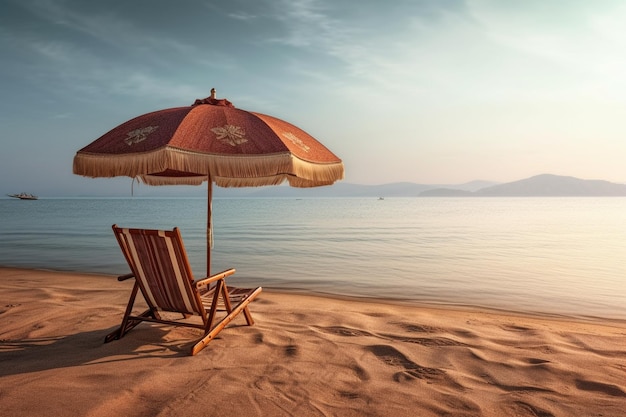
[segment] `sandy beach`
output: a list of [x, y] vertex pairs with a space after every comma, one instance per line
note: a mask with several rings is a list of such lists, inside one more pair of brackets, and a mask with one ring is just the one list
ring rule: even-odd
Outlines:
[[[332, 298], [265, 291], [250, 306], [256, 325], [248, 327], [240, 316], [197, 356], [188, 356], [189, 347], [200, 331], [142, 323], [121, 340], [103, 344], [104, 336], [118, 325], [133, 283], [116, 281], [115, 277], [29, 270], [0, 268], [0, 411], [7, 416], [321, 416], [626, 416], [626, 322], [526, 315], [461, 307], [409, 306], [380, 301]], [[236, 285], [236, 274], [229, 282]]]

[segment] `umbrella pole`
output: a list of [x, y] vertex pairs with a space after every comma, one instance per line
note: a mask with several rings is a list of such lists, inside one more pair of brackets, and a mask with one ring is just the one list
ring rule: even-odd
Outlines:
[[211, 250], [213, 242], [212, 217], [212, 181], [210, 176], [208, 176], [208, 188], [207, 193], [208, 197], [207, 222], [207, 227], [206, 236], [207, 240], [206, 253], [206, 273], [207, 277], [211, 276], [210, 267], [211, 269]]

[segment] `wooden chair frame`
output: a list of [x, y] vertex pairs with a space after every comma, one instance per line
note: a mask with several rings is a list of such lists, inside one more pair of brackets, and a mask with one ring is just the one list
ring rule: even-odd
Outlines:
[[[242, 311], [248, 325], [254, 324], [248, 305], [262, 291], [261, 287], [251, 289], [229, 288], [226, 284], [225, 278], [235, 273], [235, 269], [232, 268], [202, 279], [194, 280], [179, 229], [165, 231], [161, 230], [121, 228], [113, 224], [113, 231], [132, 272], [117, 278], [120, 282], [135, 277], [135, 282], [120, 327], [105, 337], [105, 343], [121, 338], [129, 331], [143, 321], [197, 328], [203, 331], [203, 335], [192, 347], [191, 354], [195, 355], [201, 350]], [[133, 314], [136, 297], [140, 291], [149, 308], [139, 314]], [[161, 312], [180, 313], [184, 320], [174, 320], [163, 318]], [[200, 316], [202, 323], [183, 321], [192, 316]], [[223, 309], [223, 317], [215, 324], [216, 318]]]

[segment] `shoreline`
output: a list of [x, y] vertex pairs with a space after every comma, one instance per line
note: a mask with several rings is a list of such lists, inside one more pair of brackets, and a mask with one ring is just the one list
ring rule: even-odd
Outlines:
[[514, 415], [529, 416], [602, 415], [606, 417], [622, 416], [626, 401], [626, 321], [581, 320], [451, 306], [400, 304], [381, 300], [296, 294], [266, 290], [249, 306], [256, 324], [249, 326], [239, 317], [197, 356], [188, 356], [188, 348], [198, 336], [196, 330], [142, 323], [121, 339], [104, 345], [103, 336], [118, 326], [133, 283], [117, 281], [113, 276], [8, 268], [0, 268], [0, 407], [8, 415], [18, 417], [34, 415], [103, 417], [110, 415], [142, 416], [205, 415], [231, 415], [233, 409], [246, 410], [246, 415], [368, 416], [491, 416]]
[[[507, 315], [532, 318], [541, 318], [582, 322], [626, 323], [626, 318], [610, 317], [587, 314], [573, 314], [565, 312], [515, 309], [484, 305], [443, 301], [405, 299], [392, 297], [360, 295], [346, 295], [323, 291], [318, 291], [300, 288], [288, 288], [268, 287], [264, 286], [264, 291], [279, 294], [302, 296], [318, 297], [323, 299], [352, 301], [357, 302], [383, 304], [421, 308], [439, 308], [445, 310], [451, 310], [472, 311]], [[41, 272], [55, 274], [60, 274], [99, 278], [112, 278], [116, 281], [117, 275], [94, 272], [85, 272], [70, 270], [60, 270], [39, 268], [4, 266], [0, 265], [0, 280], [4, 274], [4, 270], [11, 270], [29, 272]]]

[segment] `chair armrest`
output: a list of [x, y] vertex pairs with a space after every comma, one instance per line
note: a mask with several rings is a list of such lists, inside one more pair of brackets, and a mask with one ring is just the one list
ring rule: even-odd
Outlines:
[[219, 280], [231, 275], [235, 273], [236, 270], [233, 268], [229, 269], [213, 275], [209, 277], [200, 279], [194, 282], [194, 285], [198, 288], [202, 286], [207, 285], [211, 283]]
[[119, 281], [123, 281], [128, 279], [133, 278], [135, 277], [133, 273], [129, 273], [118, 277], [117, 280]]

